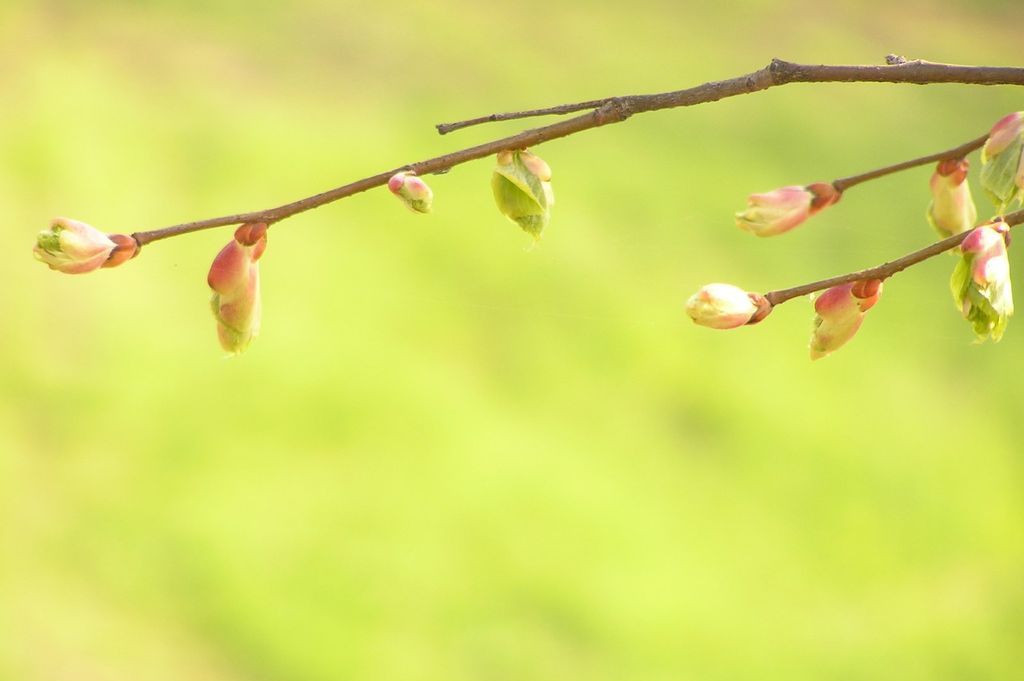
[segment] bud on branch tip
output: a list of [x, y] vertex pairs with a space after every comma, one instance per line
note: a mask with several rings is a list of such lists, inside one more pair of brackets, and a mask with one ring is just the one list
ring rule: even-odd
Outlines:
[[757, 236], [765, 237], [781, 234], [801, 224], [808, 218], [826, 207], [835, 203], [841, 198], [841, 193], [828, 183], [816, 183], [806, 186], [789, 186], [780, 188], [770, 192], [753, 194], [748, 197], [748, 209], [735, 215], [737, 226]]
[[33, 251], [36, 259], [48, 265], [51, 269], [70, 274], [80, 274], [90, 272], [103, 267], [113, 267], [119, 265], [135, 256], [138, 251], [138, 243], [130, 236], [118, 234], [108, 235], [85, 223], [67, 218], [57, 218], [52, 221], [49, 229], [39, 233]]
[[721, 283], [713, 283], [704, 286], [688, 299], [685, 311], [696, 324], [716, 329], [730, 329], [761, 321], [771, 310], [771, 306], [763, 296], [745, 291], [733, 285]]

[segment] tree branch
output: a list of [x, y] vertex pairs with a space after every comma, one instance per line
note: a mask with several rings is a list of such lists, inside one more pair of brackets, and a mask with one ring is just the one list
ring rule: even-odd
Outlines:
[[833, 187], [840, 192], [864, 182], [915, 167], [945, 160], [963, 158], [969, 153], [982, 147], [988, 138], [987, 134], [952, 149], [870, 171], [860, 174], [839, 179], [832, 182]]
[[805, 65], [775, 59], [765, 68], [736, 78], [710, 82], [695, 87], [665, 93], [612, 97], [531, 110], [492, 114], [462, 121], [437, 124], [436, 128], [441, 135], [460, 129], [484, 123], [550, 115], [559, 115], [603, 107], [616, 100], [636, 113], [699, 104], [797, 82], [881, 82], [919, 84], [952, 83], [988, 85], [1001, 84], [1024, 85], [1024, 68], [951, 65], [920, 60], [908, 61], [890, 54], [885, 66], [863, 65]]
[[[838, 285], [857, 281], [875, 279], [883, 280], [914, 265], [958, 246], [972, 231], [967, 231], [937, 242], [892, 261], [870, 268], [790, 288], [767, 292], [764, 296], [773, 307], [792, 299], [830, 288]], [[1019, 210], [1001, 217], [1011, 227], [1024, 223], [1024, 210]]]
[[[915, 61], [886, 66], [854, 66], [802, 65], [775, 59], [766, 67], [750, 74], [669, 93], [615, 97], [559, 107], [561, 113], [592, 109], [583, 115], [377, 174], [324, 192], [273, 208], [200, 220], [131, 234], [140, 246], [160, 240], [209, 228], [253, 222], [272, 224], [301, 213], [385, 184], [395, 172], [410, 170], [422, 175], [444, 172], [458, 165], [506, 150], [529, 147], [605, 125], [624, 121], [636, 113], [699, 104], [737, 95], [750, 93], [791, 82], [865, 82], [1011, 84], [1024, 85], [1024, 68], [961, 66]], [[902, 168], [929, 162], [931, 156], [870, 173], [841, 180], [847, 187]], [[934, 157], [945, 158], [949, 151]]]

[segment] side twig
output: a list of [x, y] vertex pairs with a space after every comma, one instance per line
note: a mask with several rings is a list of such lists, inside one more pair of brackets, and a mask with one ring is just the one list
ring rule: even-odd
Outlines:
[[638, 112], [699, 104], [797, 82], [880, 82], [916, 84], [953, 83], [986, 85], [1001, 84], [1024, 85], [1024, 68], [1007, 67], [962, 66], [917, 60], [909, 61], [890, 55], [885, 66], [861, 65], [805, 65], [774, 59], [766, 68], [739, 77], [726, 80], [709, 82], [692, 88], [656, 94], [619, 96], [530, 110], [492, 114], [461, 121], [437, 124], [436, 128], [441, 135], [484, 123], [550, 115], [560, 115], [602, 107], [616, 101]]
[[[804, 296], [842, 284], [863, 280], [878, 279], [883, 280], [914, 265], [958, 246], [971, 232], [969, 230], [940, 241], [896, 259], [874, 267], [813, 282], [790, 288], [767, 292], [764, 296], [773, 307], [795, 298]], [[1024, 210], [1019, 210], [1001, 217], [1011, 227], [1024, 223]]]
[[971, 152], [982, 147], [988, 138], [987, 134], [951, 149], [926, 156], [906, 161], [860, 174], [839, 179], [832, 182], [833, 187], [840, 192], [867, 181], [915, 167], [945, 160], [962, 158]]

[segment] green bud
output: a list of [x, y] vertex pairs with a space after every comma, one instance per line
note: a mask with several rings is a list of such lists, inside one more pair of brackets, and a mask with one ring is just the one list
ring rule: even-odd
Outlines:
[[492, 188], [496, 203], [501, 213], [514, 222], [538, 241], [550, 217], [550, 208], [555, 203], [550, 181], [550, 169], [543, 160], [525, 150], [499, 152], [497, 159], [497, 165], [492, 176]]
[[1024, 112], [1015, 112], [998, 121], [992, 130], [981, 154], [983, 166], [979, 179], [983, 189], [997, 207], [997, 213], [1005, 213], [1014, 201], [1024, 201]]

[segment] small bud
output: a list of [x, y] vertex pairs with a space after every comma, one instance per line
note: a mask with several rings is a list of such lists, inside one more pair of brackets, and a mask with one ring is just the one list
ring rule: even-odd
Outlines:
[[[720, 283], [713, 283], [704, 286], [688, 299], [685, 311], [696, 324], [716, 329], [731, 329], [750, 323], [756, 318], [758, 322], [770, 311], [770, 307], [761, 295], [751, 294], [733, 285]], [[765, 305], [760, 304], [763, 300]]]
[[998, 212], [1002, 213], [1006, 211], [1014, 200], [1024, 201], [1024, 112], [1015, 112], [999, 120], [991, 130], [981, 155], [983, 166], [980, 177], [982, 187], [996, 205]]
[[33, 249], [36, 259], [48, 265], [51, 269], [70, 274], [87, 273], [102, 267], [118, 245], [111, 237], [87, 224], [66, 218], [55, 218], [49, 229], [39, 233], [36, 244]]
[[788, 186], [765, 193], [753, 194], [748, 197], [748, 209], [736, 214], [736, 224], [742, 229], [762, 237], [778, 235], [798, 226], [808, 218], [824, 208], [837, 202], [842, 195], [829, 183], [816, 183], [805, 186]]
[[261, 309], [258, 261], [265, 249], [267, 225], [263, 223], [247, 223], [236, 230], [234, 237], [216, 256], [208, 274], [208, 284], [212, 290], [211, 307], [217, 322], [218, 337], [222, 348], [232, 354], [241, 353], [259, 332], [261, 320]]
[[927, 219], [941, 237], [945, 238], [974, 228], [977, 217], [977, 210], [973, 201], [967, 179], [969, 163], [965, 158], [947, 160], [939, 162], [930, 180], [932, 200], [927, 212]]
[[856, 282], [838, 285], [827, 290], [814, 299], [815, 316], [810, 344], [810, 356], [813, 361], [824, 357], [842, 346], [854, 336], [862, 324], [865, 313], [878, 302], [883, 285], [880, 280], [865, 280]]
[[954, 270], [950, 283], [956, 307], [970, 323], [979, 341], [990, 337], [995, 341], [1000, 340], [1013, 313], [1013, 303], [1006, 244], [1009, 226], [1000, 220], [975, 228], [960, 245], [961, 258]]
[[550, 182], [551, 170], [543, 160], [526, 150], [506, 151], [497, 154], [497, 165], [492, 176], [492, 188], [497, 205], [501, 213], [517, 224], [538, 241], [550, 217], [550, 209], [554, 202], [554, 197]]
[[419, 213], [429, 213], [432, 205], [433, 193], [428, 185], [412, 171], [400, 172], [391, 177], [387, 185], [389, 190], [400, 199], [411, 211]]

